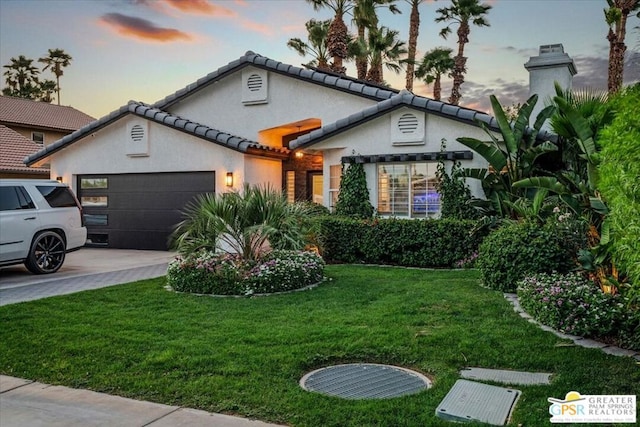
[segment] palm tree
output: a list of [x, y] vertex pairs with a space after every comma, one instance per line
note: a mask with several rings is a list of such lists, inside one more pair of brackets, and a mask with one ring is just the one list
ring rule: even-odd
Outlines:
[[382, 27], [376, 30], [370, 30], [368, 37], [368, 53], [370, 60], [370, 68], [367, 74], [366, 80], [378, 84], [384, 84], [383, 73], [383, 65], [388, 69], [398, 74], [401, 70], [400, 64], [401, 60], [401, 56], [407, 53], [405, 46], [406, 43], [398, 39], [399, 32], [386, 27]]
[[[392, 13], [400, 13], [400, 11], [395, 5], [396, 0], [356, 0], [353, 10], [353, 20], [357, 28], [357, 40], [362, 45], [366, 45], [366, 30], [377, 29], [379, 20], [377, 14], [376, 9], [381, 6], [387, 6]], [[368, 63], [368, 59], [365, 53], [364, 55], [356, 55], [356, 61], [357, 77], [362, 80], [366, 78]]]
[[34, 99], [36, 95], [35, 93], [39, 84], [38, 79], [39, 72], [38, 68], [33, 65], [33, 59], [27, 58], [23, 54], [16, 58], [10, 58], [11, 64], [2, 66], [7, 69], [4, 73], [6, 83], [8, 87], [2, 90], [4, 95], [12, 96], [30, 99]]
[[470, 24], [478, 26], [490, 26], [485, 16], [492, 7], [486, 4], [482, 4], [477, 0], [452, 0], [452, 4], [450, 7], [437, 9], [438, 16], [435, 21], [438, 22], [452, 22], [439, 32], [444, 39], [451, 33], [451, 25], [458, 24], [458, 52], [454, 60], [455, 62], [452, 74], [453, 80], [453, 85], [449, 102], [457, 106], [461, 97], [460, 88], [464, 80], [464, 76], [466, 72], [466, 62], [467, 58], [464, 55], [464, 47], [469, 42]]
[[53, 93], [55, 93], [58, 87], [55, 81], [51, 80], [43, 80], [38, 87], [39, 91], [38, 97], [41, 102], [51, 103], [53, 99]]
[[305, 42], [298, 38], [293, 38], [288, 41], [287, 46], [299, 53], [303, 57], [308, 55], [314, 58], [306, 64], [324, 70], [330, 70], [329, 61], [329, 55], [327, 47], [327, 36], [331, 20], [319, 21], [312, 19], [305, 24], [308, 34], [308, 43]]
[[629, 14], [640, 9], [640, 0], [607, 0], [609, 8], [604, 10], [606, 22], [609, 26], [607, 38], [610, 44], [608, 75], [608, 91], [612, 94], [616, 92], [622, 87], [624, 66], [624, 60], [626, 49], [625, 41], [626, 33], [626, 24]]
[[451, 72], [454, 66], [454, 61], [452, 57], [453, 50], [449, 48], [441, 48], [434, 48], [425, 54], [415, 73], [416, 78], [424, 79], [426, 84], [434, 83], [433, 90], [433, 99], [440, 101], [441, 99], [441, 75]]
[[57, 104], [60, 105], [60, 86], [59, 79], [63, 74], [63, 69], [70, 65], [72, 57], [65, 52], [61, 49], [48, 49], [48, 56], [40, 58], [38, 61], [46, 64], [43, 69], [45, 72], [49, 67], [56, 76], [57, 94]]
[[419, 34], [420, 18], [419, 9], [419, 5], [426, 0], [406, 0], [411, 6], [409, 25], [408, 54], [406, 64], [407, 62], [406, 79], [406, 89], [413, 92], [413, 85], [417, 45], [417, 41]]
[[331, 66], [332, 70], [338, 73], [344, 74], [347, 68], [343, 66], [343, 60], [348, 57], [348, 47], [350, 38], [347, 27], [343, 18], [346, 13], [352, 9], [354, 5], [353, 0], [307, 0], [313, 7], [317, 11], [323, 8], [330, 8], [335, 14], [330, 25], [327, 37], [327, 47], [329, 54], [333, 59]]
[[202, 195], [188, 205], [185, 211], [185, 220], [178, 224], [172, 236], [172, 245], [182, 254], [191, 254], [205, 249], [214, 252], [220, 250], [241, 255], [244, 260], [257, 260], [261, 253], [269, 248], [276, 249], [302, 249], [306, 242], [306, 232], [310, 224], [311, 213], [309, 206], [301, 203], [289, 203], [283, 194], [267, 186], [252, 186], [245, 184], [242, 193], [236, 191], [217, 195], [211, 194]]

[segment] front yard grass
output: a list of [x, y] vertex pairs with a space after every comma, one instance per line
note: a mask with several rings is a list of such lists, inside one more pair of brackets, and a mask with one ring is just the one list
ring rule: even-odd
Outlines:
[[[459, 369], [469, 366], [555, 373], [551, 386], [516, 386], [523, 392], [513, 416], [512, 425], [548, 425], [548, 396], [562, 399], [569, 390], [587, 394], [640, 394], [640, 369], [634, 359], [608, 355], [598, 350], [573, 346], [519, 317], [500, 293], [479, 287], [479, 273], [469, 270], [429, 270], [343, 265], [327, 266], [326, 275], [332, 279], [311, 290], [258, 298], [221, 298], [172, 293], [164, 290], [165, 278], [161, 278], [87, 292], [0, 307], [0, 373], [47, 383], [83, 388], [139, 399], [232, 414], [295, 426], [405, 426], [452, 425], [435, 417], [435, 409], [457, 379]], [[302, 391], [297, 382], [310, 370], [342, 362], [366, 362], [399, 365], [425, 373], [434, 381], [433, 388], [416, 395], [385, 400], [345, 400]]]

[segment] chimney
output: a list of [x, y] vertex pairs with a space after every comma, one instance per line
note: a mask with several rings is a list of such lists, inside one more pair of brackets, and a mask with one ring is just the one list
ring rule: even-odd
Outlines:
[[529, 95], [538, 94], [538, 102], [531, 115], [531, 122], [533, 123], [539, 112], [546, 106], [550, 104], [552, 99], [556, 95], [554, 83], [556, 82], [565, 90], [572, 90], [572, 78], [577, 72], [573, 59], [564, 52], [563, 44], [552, 44], [550, 45], [541, 45], [539, 49], [539, 55], [531, 58], [523, 65], [529, 73]]

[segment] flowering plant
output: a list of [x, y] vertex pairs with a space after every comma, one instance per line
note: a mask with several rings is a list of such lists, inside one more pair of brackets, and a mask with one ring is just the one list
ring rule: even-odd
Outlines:
[[301, 288], [321, 281], [323, 277], [324, 265], [323, 259], [315, 252], [277, 250], [269, 252], [256, 261], [249, 261], [238, 255], [225, 253], [217, 253], [209, 251], [201, 251], [185, 257], [178, 256], [169, 266], [167, 273], [167, 281], [169, 286], [176, 291], [204, 294], [229, 295], [250, 295], [258, 293], [268, 293], [286, 291]]
[[475, 266], [475, 262], [478, 257], [478, 251], [474, 251], [472, 254], [456, 262], [455, 265], [456, 268], [472, 268]]
[[606, 336], [616, 332], [624, 316], [624, 303], [618, 295], [604, 294], [597, 285], [580, 275], [575, 273], [564, 275], [555, 273], [549, 274], [541, 273], [527, 277], [519, 282], [517, 291], [520, 303], [525, 310], [537, 320], [546, 325], [567, 333], [583, 336]]

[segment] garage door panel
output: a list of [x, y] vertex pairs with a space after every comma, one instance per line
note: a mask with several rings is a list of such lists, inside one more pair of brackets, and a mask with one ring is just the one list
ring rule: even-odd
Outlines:
[[200, 193], [194, 192], [154, 192], [145, 193], [130, 193], [110, 194], [108, 201], [108, 208], [112, 210], [142, 210], [146, 211], [163, 210], [171, 210], [176, 208], [176, 206], [185, 206], [191, 201], [195, 199]]
[[[87, 178], [106, 178], [108, 184], [106, 188], [83, 188], [78, 186], [80, 199], [86, 201], [84, 209], [88, 232], [93, 243], [115, 248], [167, 250], [168, 239], [176, 224], [183, 220], [183, 212], [188, 204], [201, 194], [215, 192], [215, 172], [202, 172], [130, 174], [106, 175], [80, 175], [79, 180]], [[97, 201], [103, 202], [107, 199], [107, 206], [96, 206]]]
[[155, 250], [169, 248], [168, 243], [168, 237], [167, 233], [159, 231], [130, 231], [114, 230], [109, 233], [109, 247], [124, 249]]
[[122, 210], [109, 213], [108, 227], [111, 229], [126, 230], [149, 230], [166, 231], [182, 220], [183, 218], [180, 211], [172, 210], [144, 211], [134, 210]]

